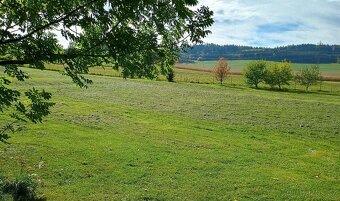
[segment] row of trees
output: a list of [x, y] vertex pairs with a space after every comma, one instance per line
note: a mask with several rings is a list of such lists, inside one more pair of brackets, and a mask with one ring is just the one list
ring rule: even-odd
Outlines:
[[268, 62], [261, 60], [255, 61], [249, 63], [246, 68], [244, 72], [245, 79], [247, 84], [258, 88], [259, 84], [262, 83], [268, 84], [269, 86], [273, 88], [277, 86], [280, 90], [284, 85], [289, 85], [291, 80], [295, 79], [295, 81], [304, 86], [307, 91], [311, 85], [316, 84], [320, 79], [320, 71], [318, 66], [314, 65], [308, 66], [302, 69], [294, 76], [292, 70], [291, 65], [288, 61], [276, 62]]
[[[304, 86], [307, 91], [311, 85], [315, 84], [319, 81], [321, 77], [319, 67], [316, 65], [307, 66], [294, 75], [293, 76], [292, 68], [290, 63], [286, 61], [278, 62], [269, 62], [262, 60], [254, 61], [249, 63], [244, 71], [244, 76], [247, 84], [251, 86], [258, 88], [260, 83], [268, 84], [272, 88], [277, 87], [281, 90], [284, 85], [289, 85], [291, 80], [295, 79], [295, 81]], [[222, 85], [231, 73], [231, 69], [227, 62], [224, 58], [220, 58], [217, 64], [213, 69], [213, 73], [217, 81]]]

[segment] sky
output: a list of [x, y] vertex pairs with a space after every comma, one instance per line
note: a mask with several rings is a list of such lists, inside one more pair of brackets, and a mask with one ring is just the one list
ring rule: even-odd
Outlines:
[[[224, 44], [245, 45], [260, 47], [274, 47], [295, 44], [307, 44], [305, 43], [317, 44], [321, 42], [324, 44], [336, 44], [340, 45], [340, 0], [199, 0], [199, 4], [208, 6], [214, 13], [214, 25], [209, 29], [213, 32], [203, 40], [206, 43]], [[68, 42], [58, 33], [56, 33], [60, 43], [67, 48]]]
[[273, 47], [287, 45], [308, 43], [317, 44], [321, 42], [325, 44], [340, 44], [340, 0], [199, 0], [200, 4], [208, 6], [214, 13], [214, 17], [215, 23], [210, 29], [213, 33], [206, 38], [203, 41], [207, 43], [246, 45], [262, 47]]

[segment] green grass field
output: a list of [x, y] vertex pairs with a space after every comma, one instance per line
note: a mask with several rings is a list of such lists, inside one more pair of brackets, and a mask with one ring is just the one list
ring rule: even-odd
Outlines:
[[[257, 90], [241, 85], [241, 77], [235, 77], [234, 81], [223, 86], [215, 84], [209, 73], [180, 70], [176, 71], [177, 84], [161, 81], [133, 80], [104, 76], [89, 76], [95, 83], [87, 89], [79, 89], [71, 83], [70, 79], [56, 72], [25, 69], [33, 78], [23, 82], [15, 81], [14, 88], [25, 89], [30, 87], [43, 88], [53, 93], [53, 101], [57, 103], [52, 110], [52, 114], [40, 125], [27, 124], [22, 131], [13, 134], [9, 145], [0, 144], [0, 174], [12, 177], [21, 174], [35, 174], [40, 181], [39, 193], [44, 194], [50, 200], [340, 200], [340, 94], [337, 90], [320, 92], [316, 90], [306, 93], [300, 90], [281, 91]], [[339, 83], [329, 83], [324, 84], [339, 89]], [[0, 113], [0, 126], [7, 119]], [[38, 169], [38, 163], [44, 160], [44, 168]]]
[[[329, 76], [340, 76], [340, 64], [332, 63], [334, 64], [321, 64], [319, 65], [321, 73], [324, 75]], [[251, 60], [232, 60], [228, 61], [230, 66], [232, 70], [237, 72], [241, 72], [244, 68]], [[217, 62], [218, 61], [198, 61], [198, 62], [186, 64], [189, 66], [196, 67], [204, 67], [211, 68], [215, 66]], [[293, 62], [292, 67], [294, 71], [298, 71], [307, 66], [312, 64], [302, 64], [294, 63]]]
[[[218, 83], [215, 78], [213, 74], [209, 72], [199, 71], [184, 69], [179, 69], [175, 68], [175, 81], [181, 83], [189, 83], [212, 84], [216, 84]], [[321, 91], [329, 93], [334, 93], [340, 92], [340, 82], [331, 82], [323, 82], [317, 85], [311, 86], [310, 91]], [[115, 77], [122, 77], [120, 72], [113, 70], [108, 65], [104, 67], [96, 67], [90, 68], [89, 73], [93, 75], [101, 75]], [[239, 87], [246, 87], [245, 81], [242, 75], [231, 75], [225, 82], [227, 85]], [[305, 87], [297, 84], [293, 81], [291, 81], [290, 85], [285, 87], [286, 89], [291, 90], [304, 90]], [[62, 71], [64, 66], [60, 65], [50, 64], [46, 64], [46, 69], [56, 71]], [[157, 80], [165, 81], [166, 80], [165, 76], [158, 76]], [[263, 84], [259, 86], [263, 88], [269, 88]]]

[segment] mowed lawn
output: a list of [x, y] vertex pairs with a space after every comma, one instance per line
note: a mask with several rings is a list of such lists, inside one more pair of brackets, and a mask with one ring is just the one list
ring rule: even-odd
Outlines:
[[[243, 86], [188, 83], [170, 83], [162, 81], [126, 80], [119, 78], [99, 76], [89, 76], [95, 83], [87, 89], [79, 89], [66, 77], [54, 72], [25, 69], [33, 78], [25, 82], [15, 82], [15, 88], [26, 89], [30, 87], [43, 88], [53, 93], [53, 101], [57, 103], [52, 109], [52, 113], [41, 125], [26, 124], [22, 131], [13, 134], [9, 145], [0, 144], [0, 174], [12, 177], [21, 174], [35, 174], [40, 181], [39, 193], [44, 194], [50, 200], [340, 200], [340, 93], [285, 91], [256, 90]], [[5, 116], [0, 113], [0, 123], [5, 123]], [[43, 167], [39, 169], [39, 165], [43, 160]]]

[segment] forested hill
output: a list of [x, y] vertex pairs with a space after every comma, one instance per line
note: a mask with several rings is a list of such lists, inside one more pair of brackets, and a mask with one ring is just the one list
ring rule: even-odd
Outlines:
[[191, 62], [199, 60], [216, 60], [221, 57], [223, 57], [229, 60], [256, 60], [261, 59], [274, 61], [278, 61], [287, 60], [296, 63], [340, 63], [340, 45], [323, 45], [325, 44], [317, 45], [310, 44], [292, 45], [287, 46], [272, 48], [264, 48], [247, 46], [227, 45], [205, 44], [201, 45], [196, 45], [186, 50], [186, 53], [182, 54], [180, 62]]

